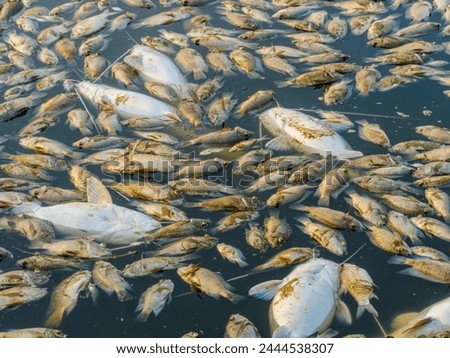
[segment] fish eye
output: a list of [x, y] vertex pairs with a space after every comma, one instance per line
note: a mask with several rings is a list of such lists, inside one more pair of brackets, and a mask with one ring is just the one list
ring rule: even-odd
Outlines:
[[208, 222], [204, 221], [201, 223], [201, 225], [204, 229], [205, 228], [208, 226]]
[[229, 321], [231, 322], [235, 320], [235, 318], [233, 315], [229, 317]]

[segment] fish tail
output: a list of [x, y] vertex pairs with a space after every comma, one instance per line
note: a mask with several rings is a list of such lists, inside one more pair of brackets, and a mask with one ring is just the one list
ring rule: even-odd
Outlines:
[[149, 318], [150, 312], [147, 312], [143, 311], [137, 315], [135, 319], [136, 321], [140, 323], [144, 323], [147, 322], [148, 318]]
[[133, 297], [130, 293], [125, 290], [122, 291], [118, 292], [117, 291], [117, 295], [120, 302], [124, 302], [133, 299]]
[[44, 324], [45, 327], [51, 328], [55, 328], [59, 327], [62, 321], [64, 310], [58, 309], [56, 309], [51, 313], [47, 319]]
[[226, 298], [233, 303], [236, 304], [240, 302], [245, 299], [245, 296], [236, 294], [230, 292], [226, 295], [225, 299]]
[[358, 320], [366, 310], [367, 311], [373, 315], [374, 317], [378, 317], [378, 313], [373, 306], [369, 303], [366, 304], [358, 306], [356, 316]]
[[229, 69], [224, 69], [223, 71], [223, 75], [226, 76], [237, 76], [237, 75], [233, 70]]
[[291, 85], [291, 81], [289, 80], [285, 81], [276, 81], [274, 82], [276, 86], [280, 88], [284, 88], [289, 86]]
[[195, 80], [202, 80], [206, 79], [206, 77], [205, 73], [201, 70], [193, 70], [193, 75]]
[[251, 71], [246, 73], [249, 78], [252, 79], [264, 79], [264, 77], [258, 73], [254, 71]]
[[249, 264], [243, 260], [242, 259], [238, 259], [236, 262], [239, 266], [239, 267], [243, 268], [241, 267], [245, 267], [249, 266]]
[[324, 207], [328, 207], [330, 203], [330, 196], [326, 195], [320, 195], [318, 202], [318, 205]]

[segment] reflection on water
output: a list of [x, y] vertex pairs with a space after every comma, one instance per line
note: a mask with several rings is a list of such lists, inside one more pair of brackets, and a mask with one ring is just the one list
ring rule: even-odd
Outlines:
[[[199, 332], [201, 337], [222, 337], [229, 316], [237, 312], [252, 321], [263, 337], [271, 336], [268, 321], [269, 302], [253, 299], [245, 299], [235, 305], [227, 301], [189, 292], [189, 288], [172, 269], [157, 276], [131, 279], [133, 300], [119, 302], [115, 295], [108, 296], [102, 291], [94, 304], [87, 296], [80, 298], [74, 311], [63, 319], [60, 329], [70, 337], [178, 337], [189, 331]], [[316, 109], [329, 109], [346, 113], [352, 121], [364, 120], [381, 125], [393, 145], [404, 140], [424, 139], [414, 131], [414, 127], [427, 124], [435, 124], [449, 127], [448, 112], [448, 99], [443, 93], [444, 87], [431, 78], [425, 77], [387, 92], [374, 91], [363, 97], [355, 90], [344, 103], [327, 108], [321, 99], [323, 88], [277, 88], [276, 81], [285, 81], [290, 77], [265, 68], [261, 79], [250, 79], [239, 71], [236, 77], [223, 77], [224, 86], [215, 96], [215, 99], [229, 92], [240, 103], [258, 90], [274, 90], [277, 103], [286, 108], [303, 108], [309, 114], [317, 117]], [[417, 311], [448, 296], [445, 285], [397, 273], [398, 267], [386, 264], [390, 255], [369, 243], [349, 261], [367, 270], [378, 287], [374, 290], [380, 301], [372, 300], [383, 326], [389, 332], [391, 320], [400, 313]], [[246, 295], [250, 287], [261, 282], [285, 277], [292, 269], [286, 268], [246, 276], [248, 270], [264, 262], [281, 249], [269, 249], [264, 254], [253, 250], [245, 241], [245, 224], [235, 229], [214, 234], [222, 242], [239, 248], [246, 257], [249, 266], [241, 268], [223, 259], [215, 248], [201, 251], [197, 261], [201, 266], [220, 273], [227, 280], [235, 278], [232, 282], [237, 294]], [[137, 299], [148, 287], [157, 283], [162, 278], [171, 279], [175, 285], [172, 302], [165, 307], [156, 318], [152, 314], [146, 323], [135, 322]], [[50, 294], [39, 301], [0, 312], [0, 330], [40, 326], [45, 322]], [[160, 28], [185, 34], [182, 21], [168, 25], [115, 32], [111, 34], [109, 46], [100, 52], [110, 63], [114, 61], [144, 36], [158, 36]], [[349, 56], [348, 62], [364, 65], [368, 58], [380, 55], [381, 50], [367, 46], [367, 35], [353, 36], [349, 30], [347, 35], [329, 45]], [[348, 295], [343, 297], [353, 315], [353, 322], [348, 327], [334, 320], [332, 326], [341, 335], [360, 333], [370, 337], [381, 337], [382, 333], [373, 318], [367, 313], [356, 320], [356, 304]], [[3, 230], [0, 234], [0, 245], [14, 253], [14, 259], [5, 259], [0, 264], [0, 269], [6, 272], [17, 268], [14, 262], [30, 255], [27, 239]], [[9, 140], [3, 144], [6, 153], [31, 153], [18, 145], [18, 133], [34, 115], [31, 110], [27, 115], [1, 124], [0, 131]], [[297, 246], [314, 247], [315, 243], [297, 227], [299, 212], [284, 206], [274, 210], [290, 224], [293, 232], [282, 249]], [[242, 156], [243, 152], [210, 154], [210, 158], [218, 157], [230, 163], [222, 175], [210, 176], [238, 189], [244, 181], [248, 187], [247, 176], [233, 174], [231, 163]], [[57, 124], [41, 134], [69, 145], [83, 137], [79, 132], [70, 130], [65, 123], [66, 115], [62, 113]], [[362, 140], [354, 129], [341, 134], [354, 150], [362, 151], [365, 155], [388, 153], [387, 149]], [[275, 21], [265, 27], [279, 31], [279, 36], [259, 42], [258, 46], [283, 45], [292, 46], [289, 38], [283, 35], [294, 31], [279, 22]], [[195, 13], [210, 14], [212, 26], [238, 30], [225, 21], [219, 13], [220, 2], [197, 7]], [[231, 117], [225, 122], [228, 127], [238, 126], [259, 134], [259, 121], [255, 115], [247, 115], [242, 118]], [[364, 232], [343, 231], [350, 255], [369, 241]], [[210, 129], [200, 128], [193, 129], [179, 124], [166, 130], [184, 142]], [[202, 218], [211, 220], [210, 229], [225, 216], [222, 212], [211, 212], [181, 206], [190, 218]], [[110, 261], [119, 269], [138, 259], [142, 252], [157, 249], [156, 244], [147, 244], [137, 248], [136, 255], [120, 257]], [[119, 1], [117, 5], [124, 10], [135, 12], [138, 20], [178, 6], [164, 8], [159, 5], [151, 9], [135, 9]], [[73, 187], [65, 171], [52, 171], [53, 181], [45, 184], [69, 189]], [[51, 271], [49, 282], [45, 285], [49, 292], [73, 271]], [[423, 243], [449, 254], [448, 243], [436, 238], [424, 237]], [[331, 199], [330, 208], [346, 212], [350, 210], [343, 192], [338, 199]], [[340, 11], [327, 2], [318, 2], [318, 8], [312, 11], [326, 10], [330, 19]], [[75, 79], [83, 75], [83, 58], [76, 55], [76, 66], [69, 76]], [[88, 169], [102, 179], [119, 179], [101, 171], [100, 165], [87, 165]], [[425, 61], [447, 61], [449, 55], [442, 51], [429, 54]], [[114, 204], [130, 207], [128, 199], [110, 190]], [[446, 40], [435, 32], [418, 37], [422, 40], [440, 43]], [[320, 256], [338, 262], [344, 261], [347, 256], [338, 257], [321, 248]], [[265, 207], [254, 221], [261, 225], [272, 210]], [[113, 86], [119, 86], [110, 74], [106, 73], [99, 82]], [[397, 20], [401, 27], [408, 25], [403, 7], [395, 11], [401, 15]], [[62, 1], [36, 1], [35, 6], [54, 7]], [[274, 189], [255, 194], [259, 200], [265, 201], [274, 193]], [[46, 93], [45, 99], [62, 92], [62, 86], [57, 86]], [[381, 64], [376, 67], [384, 77], [393, 66]], [[298, 73], [307, 72], [308, 64], [296, 63], [295, 67]], [[205, 57], [208, 52], [206, 47], [189, 44]], [[184, 195], [184, 202], [200, 202], [203, 198]], [[317, 198], [312, 194], [302, 204], [317, 205]], [[440, 13], [433, 11], [430, 21], [442, 22]], [[294, 150], [276, 153], [274, 155], [298, 155]], [[129, 129], [124, 129], [123, 136], [136, 137]], [[207, 79], [215, 78], [214, 70], [209, 69]], [[188, 75], [189, 82], [197, 84], [203, 83]], [[401, 179], [411, 183], [414, 179], [408, 174]], [[155, 176], [154, 180], [167, 181], [167, 176]], [[139, 92], [146, 93], [145, 88], [139, 84]], [[417, 198], [426, 203], [424, 195], [420, 194]], [[60, 64], [64, 69], [67, 63], [60, 59]], [[390, 15], [390, 11], [377, 16], [384, 17]], [[264, 129], [261, 134], [271, 137]], [[440, 69], [448, 70], [448, 63]], [[276, 10], [267, 10], [271, 16]], [[2, 96], [8, 88], [2, 87]], [[89, 107], [95, 116], [96, 109]], [[200, 157], [196, 147], [195, 157]], [[77, 102], [77, 108], [82, 108], [81, 103]], [[257, 56], [254, 50], [248, 50]]]

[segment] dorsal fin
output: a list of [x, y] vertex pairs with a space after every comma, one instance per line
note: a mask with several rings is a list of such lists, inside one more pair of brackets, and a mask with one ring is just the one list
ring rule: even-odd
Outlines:
[[92, 176], [87, 179], [87, 202], [93, 204], [104, 205], [108, 205], [112, 204], [112, 199], [109, 193], [104, 185], [100, 181], [100, 180]]

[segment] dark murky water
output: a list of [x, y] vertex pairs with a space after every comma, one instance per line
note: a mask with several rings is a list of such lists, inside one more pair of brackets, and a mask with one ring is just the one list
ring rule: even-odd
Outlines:
[[[174, 299], [156, 318], [152, 315], [146, 324], [135, 323], [135, 312], [139, 295], [148, 287], [159, 281], [159, 276], [128, 280], [133, 286], [134, 300], [120, 303], [115, 296], [108, 296], [101, 291], [97, 304], [93, 304], [90, 298], [81, 298], [73, 312], [64, 318], [60, 329], [70, 337], [178, 337], [189, 331], [198, 331], [202, 337], [222, 337], [228, 318], [233, 313], [242, 314], [254, 323], [263, 337], [269, 337], [268, 316], [269, 302], [247, 298], [236, 306], [223, 299], [217, 300], [205, 295], [200, 298], [194, 294], [181, 295], [190, 290], [174, 271], [167, 271], [162, 276], [175, 282]], [[450, 125], [448, 99], [443, 93], [444, 87], [430, 79], [421, 79], [414, 83], [386, 92], [374, 92], [366, 97], [358, 96], [356, 92], [343, 104], [328, 108], [319, 99], [323, 90], [308, 88], [298, 89], [288, 88], [278, 89], [273, 82], [287, 77], [265, 69], [265, 80], [250, 80], [244, 75], [225, 79], [225, 85], [220, 93], [231, 91], [240, 103], [249, 95], [260, 89], [273, 89], [280, 104], [287, 108], [326, 109], [356, 113], [348, 116], [353, 120], [367, 120], [378, 124], [385, 130], [393, 144], [406, 140], [421, 139], [414, 131], [415, 126], [429, 124]], [[371, 302], [379, 313], [381, 322], [388, 331], [391, 320], [399, 313], [417, 311], [448, 296], [448, 287], [413, 277], [398, 274], [399, 267], [387, 265], [386, 260], [390, 255], [368, 243], [350, 262], [365, 268], [378, 286], [375, 292], [380, 300]], [[51, 294], [40, 300], [15, 309], [0, 312], [0, 331], [43, 325]], [[366, 46], [366, 35], [355, 37], [349, 31], [346, 37], [333, 43], [333, 47], [349, 55], [352, 62], [363, 64], [366, 57], [371, 57], [381, 52]], [[355, 321], [348, 327], [333, 321], [332, 327], [342, 334], [361, 333], [371, 337], [380, 337], [381, 333], [373, 318], [367, 312], [357, 321], [355, 317], [356, 304], [349, 295], [343, 299], [349, 306]], [[217, 235], [221, 241], [240, 248], [248, 259], [249, 267], [262, 263], [279, 250], [269, 250], [264, 254], [257, 253], [245, 243], [245, 226]], [[248, 270], [223, 260], [215, 249], [201, 252], [200, 265], [214, 271], [221, 272], [226, 279], [244, 275]], [[4, 271], [16, 269], [15, 261], [27, 256], [28, 240], [8, 232], [0, 232], [0, 246], [14, 252], [14, 260], [8, 259], [0, 262], [0, 269]], [[17, 133], [31, 119], [31, 114], [5, 123], [0, 123], [0, 135], [10, 136], [3, 151], [10, 153], [26, 151], [17, 144]], [[283, 278], [292, 268], [285, 268], [232, 281], [237, 293], [245, 295], [250, 287], [265, 280]], [[294, 232], [282, 249], [294, 246], [314, 246], [313, 242], [295, 226], [298, 212], [282, 206], [279, 217], [286, 217]], [[112, 62], [134, 44], [122, 31], [114, 35], [110, 45], [102, 54]], [[69, 131], [63, 114], [59, 123], [41, 135], [69, 143], [82, 138], [81, 133]], [[342, 133], [354, 149], [368, 154], [387, 153], [387, 150], [360, 139], [356, 133]], [[256, 117], [249, 115], [241, 119], [231, 118], [226, 124], [231, 127], [238, 125], [258, 133], [259, 123]], [[346, 232], [346, 237], [351, 255], [369, 238], [363, 233]], [[220, 5], [216, 3], [198, 8], [199, 12], [210, 13], [213, 25], [231, 28], [229, 24], [221, 20], [215, 10]], [[118, 7], [138, 13], [138, 19], [169, 9], [157, 6], [153, 9], [133, 9], [118, 1]], [[209, 213], [194, 209], [185, 209], [189, 216], [196, 218], [210, 218], [214, 223], [223, 217], [223, 213]], [[47, 287], [49, 291], [72, 272], [68, 271], [53, 271]], [[449, 253], [449, 244], [435, 238], [424, 238], [424, 244]], [[157, 29], [145, 28], [134, 30], [130, 28], [129, 33], [137, 41], [144, 35], [158, 35]], [[57, 178], [50, 185], [72, 188], [65, 172], [54, 172]], [[349, 209], [341, 194], [338, 200], [331, 200], [331, 208], [345, 211]], [[116, 267], [123, 268], [126, 264], [138, 259], [137, 255], [112, 261]], [[279, 37], [264, 44], [290, 45], [287, 38]], [[115, 204], [126, 206], [128, 201], [111, 191]], [[323, 257], [339, 262], [346, 259], [321, 250]], [[184, 33], [181, 22], [166, 26], [168, 30]], [[441, 52], [429, 56], [434, 60], [448, 60], [448, 54]], [[50, 0], [35, 3], [49, 8], [62, 2]], [[444, 39], [433, 34], [420, 37], [421, 39], [440, 42]], [[270, 211], [264, 208], [256, 221], [261, 224]], [[377, 68], [384, 76], [392, 66], [382, 65]], [[317, 199], [311, 196], [303, 203], [315, 206]], [[98, 166], [89, 166], [89, 170], [102, 177]], [[257, 194], [264, 201], [274, 190]], [[101, 82], [114, 85], [114, 80], [107, 75]], [[48, 93], [48, 98], [60, 92], [61, 88], [57, 87]], [[77, 57], [78, 69], [82, 70], [83, 58]], [[396, 112], [408, 113], [409, 118], [401, 118]], [[325, 7], [330, 15], [337, 12], [332, 7]], [[440, 21], [440, 15], [434, 14], [430, 21]], [[185, 196], [185, 202], [202, 200]], [[307, 69], [306, 65], [298, 65], [299, 72]], [[200, 53], [206, 54], [205, 48], [195, 47]], [[423, 114], [424, 109], [432, 112], [428, 117]], [[406, 176], [401, 180], [412, 181], [412, 177]], [[214, 77], [214, 72], [210, 71], [207, 77]], [[401, 25], [407, 24], [402, 15]], [[275, 23], [273, 27], [287, 28]], [[238, 178], [231, 178], [235, 186]]]

